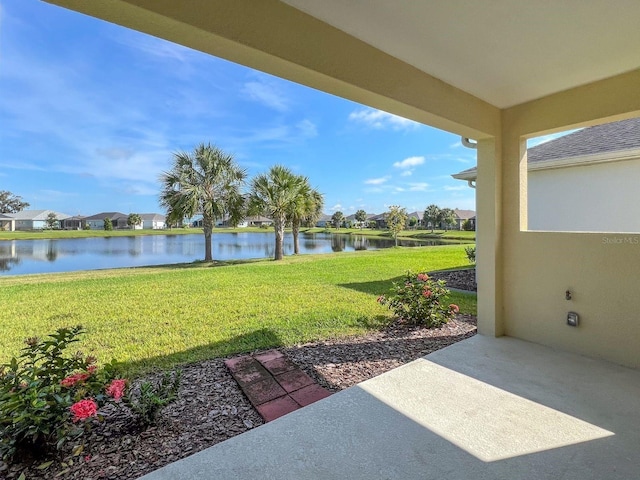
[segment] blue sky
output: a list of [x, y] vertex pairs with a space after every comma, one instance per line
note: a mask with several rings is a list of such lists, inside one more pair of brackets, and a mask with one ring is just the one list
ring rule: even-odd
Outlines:
[[278, 162], [307, 177], [325, 195], [326, 213], [342, 210], [347, 216], [361, 208], [370, 213], [383, 213], [390, 204], [421, 211], [431, 202], [449, 208], [475, 209], [474, 190], [449, 175], [475, 165], [475, 152], [461, 146], [459, 137], [130, 30], [34, 0], [0, 0], [0, 190], [10, 190], [31, 203], [31, 209], [50, 209], [69, 214], [91, 215], [102, 211], [161, 212], [158, 202], [158, 175], [169, 168], [173, 151], [191, 150], [200, 142], [211, 142], [231, 153], [252, 177]]

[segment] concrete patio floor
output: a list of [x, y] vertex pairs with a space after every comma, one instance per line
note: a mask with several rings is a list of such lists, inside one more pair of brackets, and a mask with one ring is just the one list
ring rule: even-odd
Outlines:
[[502, 479], [607, 480], [640, 478], [640, 372], [608, 363], [558, 351], [508, 337], [494, 338], [475, 336], [339, 393], [144, 476], [143, 480], [232, 479]]

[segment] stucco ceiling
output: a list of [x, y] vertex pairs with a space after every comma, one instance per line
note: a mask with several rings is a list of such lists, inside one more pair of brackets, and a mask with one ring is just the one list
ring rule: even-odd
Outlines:
[[329, 24], [427, 73], [501, 108], [508, 107], [581, 85], [640, 68], [640, 0], [477, 0], [282, 0], [288, 4]]

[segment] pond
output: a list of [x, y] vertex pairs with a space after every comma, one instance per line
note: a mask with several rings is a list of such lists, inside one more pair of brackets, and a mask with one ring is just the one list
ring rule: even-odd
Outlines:
[[[22, 240], [0, 241], [0, 275], [13, 275], [145, 266], [194, 262], [204, 258], [204, 235], [200, 233], [183, 235], [157, 235], [121, 237], [102, 237], [71, 239]], [[214, 260], [230, 260], [274, 257], [274, 235], [272, 231], [260, 232], [214, 233], [212, 246]], [[394, 243], [393, 239], [353, 235], [324, 233], [302, 234], [300, 236], [300, 254], [364, 250], [373, 250], [391, 247]], [[404, 240], [399, 240], [399, 246], [409, 246], [440, 245], [446, 243], [436, 240]], [[290, 233], [285, 235], [284, 249], [285, 255], [293, 254], [293, 239]]]

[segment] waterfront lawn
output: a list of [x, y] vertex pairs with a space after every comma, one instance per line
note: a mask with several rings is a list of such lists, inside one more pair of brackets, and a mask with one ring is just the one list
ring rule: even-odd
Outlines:
[[[175, 229], [157, 230], [144, 229], [138, 230], [114, 230], [110, 231], [98, 230], [50, 230], [16, 231], [12, 232], [0, 230], [0, 240], [23, 240], [56, 239], [135, 236], [152, 235], [166, 235], [203, 234], [203, 230], [199, 228], [173, 228]], [[399, 233], [399, 238], [455, 240], [475, 242], [475, 232], [452, 230], [437, 230], [432, 233], [430, 230], [405, 230]], [[388, 230], [362, 229], [353, 228], [349, 229], [343, 228], [339, 229], [327, 228], [302, 228], [302, 233], [328, 233], [351, 234], [370, 236], [392, 237]], [[213, 236], [217, 233], [273, 232], [273, 228], [247, 227], [229, 228], [225, 227], [213, 229]]]
[[[206, 263], [159, 267], [7, 277], [0, 278], [0, 362], [5, 362], [20, 350], [23, 338], [50, 333], [60, 327], [81, 324], [88, 330], [80, 345], [85, 352], [98, 356], [101, 362], [117, 359], [128, 374], [140, 373], [155, 367], [163, 367], [241, 352], [362, 333], [382, 326], [390, 320], [390, 312], [375, 301], [377, 296], [388, 291], [392, 280], [399, 280], [406, 270], [427, 271], [468, 266], [463, 246], [394, 248], [381, 250], [287, 257], [281, 262], [265, 260], [212, 265]], [[451, 301], [460, 305], [462, 313], [476, 314], [476, 295], [452, 293]]]

